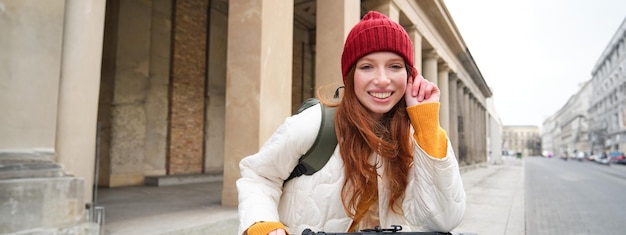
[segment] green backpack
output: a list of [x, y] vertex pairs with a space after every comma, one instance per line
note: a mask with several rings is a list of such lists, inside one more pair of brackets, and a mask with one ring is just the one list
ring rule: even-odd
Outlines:
[[[286, 182], [293, 178], [303, 175], [312, 175], [323, 167], [327, 162], [331, 156], [338, 142], [336, 136], [334, 123], [334, 119], [336, 111], [336, 107], [331, 107], [321, 104], [322, 116], [320, 127], [320, 129], [312, 146], [299, 160], [299, 164], [294, 168], [290, 175], [285, 181]], [[296, 113], [300, 113], [308, 108], [321, 102], [315, 98], [309, 98], [303, 102]]]

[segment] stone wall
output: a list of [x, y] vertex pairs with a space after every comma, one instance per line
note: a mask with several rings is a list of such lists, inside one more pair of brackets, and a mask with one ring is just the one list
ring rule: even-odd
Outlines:
[[166, 163], [167, 128], [170, 52], [171, 22], [171, 1], [107, 1], [107, 14], [105, 31], [99, 116], [100, 129], [99, 136], [99, 185], [113, 187], [117, 186], [142, 184], [146, 175], [164, 175]]
[[144, 177], [178, 174], [195, 174], [200, 173], [219, 174], [223, 171], [224, 153], [224, 132], [226, 73], [226, 50], [228, 15], [228, 3], [221, 1], [201, 1], [180, 2], [174, 7], [171, 1], [138, 2], [134, 1], [107, 1], [107, 11], [99, 114], [99, 185], [112, 187], [143, 184]]
[[205, 113], [204, 101], [206, 81], [207, 17], [208, 1], [176, 1], [174, 8], [172, 58], [170, 100], [170, 118], [168, 155], [169, 159], [167, 169], [169, 174], [180, 174], [201, 173], [203, 164], [204, 117]]
[[63, 32], [64, 1], [59, 0], [36, 3], [24, 1], [3, 1], [0, 5], [2, 10], [0, 24], [0, 108], [2, 112], [0, 116], [0, 149], [7, 148], [54, 148], [55, 142], [60, 75]]

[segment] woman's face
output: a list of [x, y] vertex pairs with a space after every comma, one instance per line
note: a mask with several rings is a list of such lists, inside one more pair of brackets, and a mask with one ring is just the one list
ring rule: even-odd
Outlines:
[[356, 96], [361, 103], [363, 105], [374, 114], [383, 114], [391, 110], [404, 96], [408, 77], [405, 63], [402, 57], [392, 52], [374, 52], [363, 57], [356, 62], [354, 77], [354, 87]]

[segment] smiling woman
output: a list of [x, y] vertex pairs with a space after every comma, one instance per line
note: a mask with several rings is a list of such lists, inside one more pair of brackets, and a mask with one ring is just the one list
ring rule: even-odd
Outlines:
[[439, 88], [419, 75], [414, 66], [413, 46], [405, 30], [398, 24], [380, 13], [371, 11], [351, 30], [344, 46], [341, 63], [343, 79], [345, 89], [339, 103], [332, 103], [320, 97], [324, 105], [336, 106], [334, 125], [338, 143], [325, 166], [311, 175], [303, 175], [286, 181], [301, 156], [313, 145], [319, 129], [321, 105], [315, 105], [287, 119], [257, 153], [244, 158], [240, 163], [241, 177], [237, 182], [239, 198], [240, 233], [251, 235], [266, 235], [299, 234], [306, 229], [334, 232], [359, 231], [363, 229], [400, 225], [410, 231], [451, 231], [461, 222], [465, 207], [465, 195], [455, 154], [444, 130], [439, 125]]

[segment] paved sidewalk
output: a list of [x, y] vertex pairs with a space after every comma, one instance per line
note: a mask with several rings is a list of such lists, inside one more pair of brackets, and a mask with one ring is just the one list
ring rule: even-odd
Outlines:
[[[107, 189], [99, 189], [97, 205], [105, 207], [105, 217], [104, 234], [161, 234], [174, 235], [183, 234], [187, 235], [198, 234], [236, 234], [237, 228], [237, 208], [220, 206], [222, 182], [214, 182], [155, 187], [149, 186], [128, 187]], [[453, 232], [461, 233], [472, 233], [480, 235], [525, 235], [524, 204], [524, 179], [523, 160], [505, 157], [499, 165], [491, 164], [477, 167], [473, 169], [462, 169], [462, 176], [467, 196], [467, 207], [463, 222]]]
[[216, 182], [177, 185], [157, 187], [153, 186], [143, 186], [106, 189], [99, 189], [97, 205], [105, 208], [105, 221], [102, 234], [111, 235], [146, 235], [159, 234], [163, 235], [224, 234], [236, 234], [237, 224], [237, 208], [220, 206], [221, 200], [222, 181], [214, 181]]
[[492, 164], [482, 167], [464, 172], [462, 174], [463, 181], [467, 196], [467, 204], [463, 222], [453, 231], [458, 232], [467, 232], [476, 233], [480, 235], [525, 235], [525, 230], [524, 175], [523, 160], [510, 157], [504, 157], [502, 163], [497, 165]]

